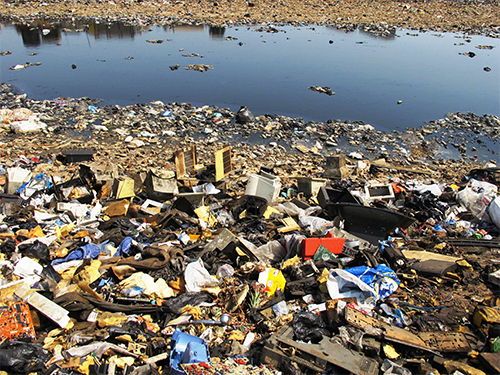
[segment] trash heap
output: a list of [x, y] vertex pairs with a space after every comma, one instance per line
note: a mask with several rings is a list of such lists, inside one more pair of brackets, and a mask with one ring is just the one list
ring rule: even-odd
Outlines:
[[[492, 164], [470, 170], [458, 180], [440, 182], [430, 173], [392, 164], [384, 160], [356, 160], [343, 154], [310, 156], [315, 169], [283, 168], [291, 163], [268, 163], [265, 154], [243, 157], [230, 145], [190, 143], [172, 151], [173, 160], [142, 163], [120, 170], [93, 149], [60, 149], [57, 155], [10, 157], [0, 172], [0, 214], [0, 315], [0, 370], [9, 374], [317, 374], [488, 374], [500, 371], [500, 254], [500, 169]], [[44, 126], [27, 113], [12, 111], [13, 121], [26, 121], [25, 126]], [[169, 168], [148, 167], [160, 162], [169, 164]], [[246, 170], [246, 164], [261, 166]]]

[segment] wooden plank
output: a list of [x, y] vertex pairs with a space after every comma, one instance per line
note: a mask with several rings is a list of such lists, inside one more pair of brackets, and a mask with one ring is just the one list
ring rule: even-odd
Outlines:
[[186, 174], [186, 170], [184, 160], [184, 151], [182, 150], [178, 150], [174, 152], [175, 158], [176, 172], [177, 178], [181, 178], [182, 177]]
[[373, 166], [374, 165], [378, 167], [392, 169], [399, 171], [409, 172], [419, 174], [431, 175], [434, 173], [432, 172], [424, 171], [420, 170], [416, 170], [409, 168], [390, 165], [385, 162], [385, 160], [382, 160], [378, 159], [380, 160], [375, 160], [371, 162]]
[[228, 175], [229, 175], [232, 169], [231, 156], [231, 146], [227, 146], [215, 152], [215, 157], [216, 181], [220, 181]]
[[287, 233], [291, 231], [298, 230], [300, 231], [301, 228], [300, 227], [294, 219], [290, 217], [288, 217], [280, 220], [285, 226], [286, 227], [278, 228], [278, 232], [281, 233]]
[[186, 174], [191, 172], [196, 164], [196, 149], [194, 145], [189, 148], [175, 151], [174, 154], [175, 158], [176, 172], [178, 178], [183, 178]]

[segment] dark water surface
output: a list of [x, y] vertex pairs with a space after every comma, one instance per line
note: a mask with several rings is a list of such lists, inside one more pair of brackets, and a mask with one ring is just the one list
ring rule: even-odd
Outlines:
[[[2, 23], [0, 30], [1, 51], [13, 51], [10, 55], [0, 56], [0, 80], [14, 85], [35, 99], [53, 99], [57, 97], [88, 97], [103, 100], [103, 104], [126, 105], [160, 100], [164, 102], [187, 102], [199, 106], [207, 104], [236, 109], [245, 104], [255, 115], [276, 114], [323, 122], [329, 119], [360, 120], [382, 130], [402, 129], [421, 126], [424, 122], [441, 118], [451, 112], [473, 112], [479, 115], [486, 114], [500, 115], [500, 39], [483, 36], [464, 36], [460, 34], [428, 32], [398, 29], [395, 36], [382, 37], [358, 30], [349, 32], [326, 26], [282, 27], [276, 26], [277, 32], [259, 31], [259, 27], [212, 28], [207, 26], [130, 26], [120, 23], [105, 24], [92, 22], [87, 25], [68, 22], [55, 25], [37, 21], [30, 26]], [[184, 69], [189, 64], [211, 64], [215, 69], [202, 72]], [[337, 94], [330, 96], [309, 90], [308, 86], [328, 86]], [[42, 62], [42, 64], [19, 70], [10, 70], [11, 65]], [[147, 43], [152, 39], [162, 39], [163, 44]], [[479, 49], [480, 45], [494, 46], [494, 49]], [[172, 71], [169, 66], [180, 64], [179, 70]], [[474, 58], [460, 54], [474, 52]], [[200, 54], [184, 58], [183, 54]]]

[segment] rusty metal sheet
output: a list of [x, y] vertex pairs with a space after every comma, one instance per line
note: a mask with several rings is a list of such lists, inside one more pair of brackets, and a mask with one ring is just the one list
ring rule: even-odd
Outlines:
[[495, 374], [500, 374], [500, 352], [495, 352], [497, 353], [480, 353], [479, 357], [483, 364], [487, 367], [488, 371], [488, 373]]
[[396, 327], [371, 317], [351, 307], [347, 306], [345, 310], [345, 317], [349, 324], [362, 330], [370, 335], [383, 338], [387, 340], [405, 345], [411, 347], [428, 351], [439, 355], [435, 348], [431, 347], [423, 340], [415, 334], [402, 328]]
[[471, 348], [464, 334], [460, 332], [421, 332], [417, 335], [429, 346], [441, 352], [469, 352]]
[[300, 343], [293, 340], [293, 328], [289, 326], [284, 326], [268, 340], [262, 352], [262, 362], [278, 367], [284, 361], [292, 361], [318, 372], [323, 372], [326, 368], [327, 363], [340, 367], [356, 375], [376, 375], [379, 371], [379, 366], [378, 362], [371, 358], [365, 356], [361, 353], [354, 350], [348, 349], [341, 344], [326, 336], [323, 336], [323, 340], [318, 344], [314, 344]]

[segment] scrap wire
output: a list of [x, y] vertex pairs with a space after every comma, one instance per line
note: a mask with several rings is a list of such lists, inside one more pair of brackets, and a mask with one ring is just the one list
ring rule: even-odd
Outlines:
[[425, 311], [430, 310], [439, 310], [444, 308], [447, 306], [429, 307], [418, 306], [416, 305], [410, 304], [406, 302], [401, 302], [400, 304], [401, 306], [405, 306], [416, 309]]
[[99, 366], [101, 365], [101, 361], [100, 361], [95, 353], [96, 352], [92, 352], [92, 354], [91, 354], [93, 358], [96, 365]]
[[296, 350], [296, 348], [292, 347], [284, 348], [280, 346], [282, 345], [278, 345], [278, 349], [279, 349], [285, 354], [290, 357], [291, 357], [295, 356]]

